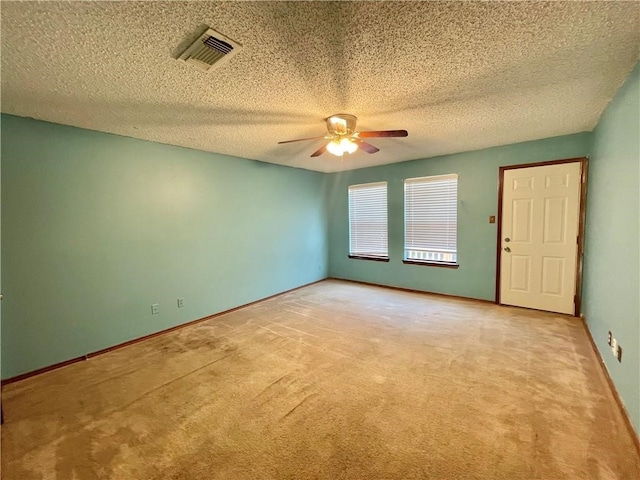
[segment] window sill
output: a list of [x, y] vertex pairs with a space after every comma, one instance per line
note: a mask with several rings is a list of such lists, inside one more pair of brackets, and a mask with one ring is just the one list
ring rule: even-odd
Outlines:
[[404, 264], [408, 264], [426, 266], [446, 268], [456, 269], [460, 267], [458, 263], [453, 263], [435, 262], [431, 261], [409, 260], [406, 259], [402, 261]]
[[389, 258], [387, 257], [374, 257], [366, 256], [350, 255], [347, 257], [351, 259], [368, 260], [382, 262], [389, 262]]

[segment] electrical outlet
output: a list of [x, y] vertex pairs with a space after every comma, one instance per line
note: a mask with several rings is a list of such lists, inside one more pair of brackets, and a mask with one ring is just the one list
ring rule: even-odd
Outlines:
[[618, 345], [617, 352], [617, 356], [618, 362], [620, 362], [621, 364], [622, 358], [622, 347]]
[[608, 333], [608, 338], [607, 342], [610, 347], [612, 344], [612, 333], [610, 330]]
[[159, 314], [159, 304], [156, 303], [151, 305], [151, 311], [152, 315], [156, 315]]
[[611, 343], [611, 347], [613, 355], [616, 356], [617, 356], [617, 340], [614, 338], [613, 338]]
[[177, 301], [178, 308], [183, 308], [184, 306], [184, 298], [178, 298]]

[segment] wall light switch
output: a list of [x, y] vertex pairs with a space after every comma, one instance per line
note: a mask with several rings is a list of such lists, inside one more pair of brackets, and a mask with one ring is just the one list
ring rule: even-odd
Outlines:
[[496, 217], [492, 215], [489, 218], [489, 222], [490, 224], [494, 224], [496, 221]]
[[156, 303], [151, 305], [151, 311], [152, 315], [156, 315], [159, 314], [159, 304]]
[[178, 298], [177, 301], [178, 308], [183, 308], [184, 306], [184, 298]]

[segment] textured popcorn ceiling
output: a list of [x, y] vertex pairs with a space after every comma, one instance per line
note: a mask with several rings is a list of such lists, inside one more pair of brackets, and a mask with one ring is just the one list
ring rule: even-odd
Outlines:
[[[634, 2], [89, 2], [2, 2], [2, 112], [175, 145], [326, 172], [359, 168], [591, 130], [606, 106], [637, 61], [640, 42], [640, 3]], [[360, 151], [342, 160], [327, 153], [315, 159], [308, 156], [321, 145], [321, 140], [278, 145], [278, 141], [326, 134], [323, 118], [335, 113], [357, 114], [359, 130], [408, 129], [409, 138], [370, 139], [382, 151], [372, 155]], [[204, 73], [174, 59], [181, 51], [179, 46], [200, 33], [206, 24], [244, 45], [240, 53], [212, 72]]]

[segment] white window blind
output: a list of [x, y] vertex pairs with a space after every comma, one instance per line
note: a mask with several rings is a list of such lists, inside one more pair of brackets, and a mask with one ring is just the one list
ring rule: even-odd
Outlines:
[[405, 199], [405, 259], [429, 262], [457, 263], [457, 190], [458, 174], [453, 174], [437, 176], [406, 179], [404, 183]]
[[350, 255], [367, 257], [388, 258], [387, 196], [387, 182], [372, 183], [349, 186], [348, 192], [349, 200], [349, 213]]

